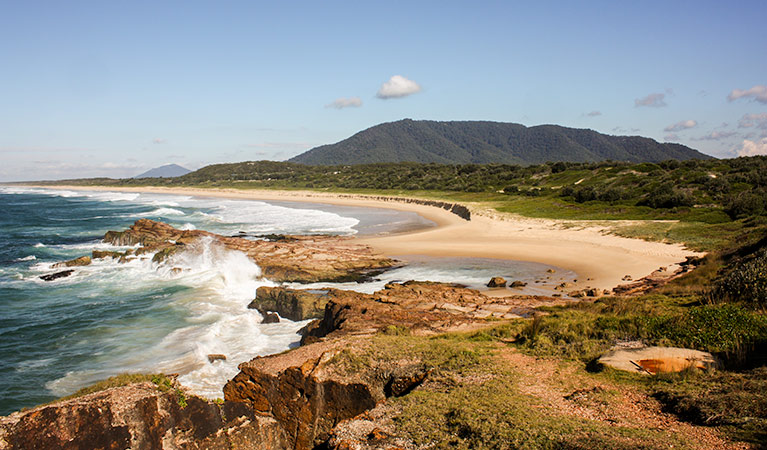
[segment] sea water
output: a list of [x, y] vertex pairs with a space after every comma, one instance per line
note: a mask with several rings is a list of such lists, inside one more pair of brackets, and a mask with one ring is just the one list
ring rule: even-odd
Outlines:
[[[178, 373], [180, 381], [194, 392], [208, 398], [222, 397], [222, 386], [238, 372], [237, 365], [256, 356], [280, 352], [299, 344], [298, 330], [307, 323], [286, 320], [273, 324], [261, 324], [260, 314], [247, 308], [258, 287], [276, 284], [261, 277], [260, 268], [240, 252], [231, 251], [204, 239], [188, 251], [174, 255], [172, 264], [157, 265], [147, 258], [121, 263], [111, 259], [94, 260], [90, 266], [76, 267], [74, 275], [46, 283], [39, 276], [55, 272], [54, 263], [90, 254], [94, 250], [126, 250], [100, 242], [106, 230], [124, 230], [140, 217], [160, 220], [182, 229], [202, 229], [225, 235], [294, 234], [331, 234], [342, 235], [396, 233], [435, 225], [412, 212], [285, 202], [268, 202], [158, 194], [74, 191], [0, 186], [0, 383], [0, 415], [49, 401], [113, 375], [129, 372]], [[478, 288], [493, 275], [530, 280], [543, 277], [548, 266], [491, 260], [411, 257], [407, 267], [389, 271], [369, 283], [326, 284], [303, 287], [331, 286], [368, 292], [382, 288], [386, 282], [414, 279], [455, 282]], [[228, 359], [210, 363], [207, 354], [224, 354]]]

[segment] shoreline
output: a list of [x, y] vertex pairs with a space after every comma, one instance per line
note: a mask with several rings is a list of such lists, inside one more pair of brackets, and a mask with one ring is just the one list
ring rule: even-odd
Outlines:
[[[622, 280], [627, 274], [635, 281], [665, 266], [671, 272], [688, 256], [700, 256], [700, 253], [684, 249], [682, 245], [643, 241], [606, 234], [605, 228], [586, 221], [561, 221], [550, 219], [535, 219], [494, 212], [472, 211], [471, 221], [467, 221], [448, 211], [438, 207], [413, 203], [380, 200], [363, 195], [310, 191], [248, 190], [205, 188], [121, 187], [52, 185], [40, 186], [31, 184], [26, 187], [89, 191], [137, 192], [269, 201], [288, 201], [389, 209], [414, 212], [435, 223], [435, 227], [391, 235], [355, 238], [359, 243], [368, 245], [387, 256], [418, 255], [436, 257], [453, 257], [484, 258], [543, 263], [578, 273], [578, 281], [568, 289], [577, 290], [589, 287], [608, 290], [626, 282]], [[484, 292], [489, 295], [511, 295], [513, 291], [503, 289]], [[579, 224], [579, 228], [565, 227], [565, 224]]]

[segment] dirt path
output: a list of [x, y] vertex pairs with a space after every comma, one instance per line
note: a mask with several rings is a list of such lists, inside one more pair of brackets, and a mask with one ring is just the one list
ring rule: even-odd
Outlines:
[[590, 375], [582, 370], [578, 364], [538, 358], [524, 354], [511, 347], [504, 347], [498, 356], [521, 376], [516, 384], [521, 393], [535, 397], [555, 413], [596, 421], [615, 426], [639, 429], [665, 430], [669, 434], [697, 444], [698, 449], [751, 449], [751, 445], [744, 443], [734, 443], [727, 440], [714, 428], [698, 426], [678, 420], [675, 416], [663, 412], [659, 402], [636, 388], [602, 379]]

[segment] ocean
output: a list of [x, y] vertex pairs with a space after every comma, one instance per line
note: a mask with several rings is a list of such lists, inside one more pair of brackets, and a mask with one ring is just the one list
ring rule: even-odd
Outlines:
[[[246, 308], [258, 287], [276, 284], [261, 277], [260, 268], [241, 253], [213, 247], [196, 254], [180, 253], [172, 263], [187, 270], [179, 272], [146, 260], [133, 260], [124, 264], [108, 259], [95, 261], [90, 266], [78, 267], [72, 276], [47, 283], [39, 277], [54, 271], [50, 265], [101, 250], [119, 250], [100, 241], [107, 230], [123, 230], [140, 218], [160, 220], [183, 229], [202, 229], [225, 235], [288, 234], [368, 235], [403, 232], [435, 225], [412, 212], [292, 202], [273, 202], [137, 193], [73, 191], [0, 186], [0, 382], [0, 415], [47, 402], [114, 375], [127, 372], [178, 373], [180, 382], [199, 395], [209, 398], [222, 397], [222, 385], [238, 372], [237, 365], [256, 356], [280, 352], [297, 345], [301, 337], [296, 332], [307, 323], [285, 320], [275, 324], [261, 324], [260, 314]], [[460, 283], [480, 289], [492, 276], [501, 275], [512, 279], [531, 280], [544, 278], [548, 265], [482, 259], [407, 257], [408, 266], [392, 270], [367, 283], [288, 285], [294, 287], [335, 287], [373, 293], [388, 282], [412, 279]], [[207, 354], [226, 354], [226, 361], [208, 362]]]

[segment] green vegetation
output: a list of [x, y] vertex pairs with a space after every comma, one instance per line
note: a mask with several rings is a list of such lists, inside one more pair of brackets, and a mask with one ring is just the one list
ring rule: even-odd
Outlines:
[[716, 283], [711, 297], [720, 301], [742, 302], [755, 309], [767, 310], [767, 250], [761, 250], [754, 255], [739, 263]]
[[133, 374], [128, 373], [114, 376], [98, 382], [90, 386], [83, 388], [68, 396], [64, 397], [58, 400], [66, 400], [76, 398], [97, 392], [112, 388], [124, 386], [131, 384], [150, 381], [156, 385], [161, 392], [166, 392], [171, 389], [173, 384], [172, 380], [163, 374]]
[[[393, 418], [397, 435], [410, 437], [417, 445], [427, 445], [437, 448], [481, 449], [596, 448], [659, 448], [672, 444], [677, 448], [695, 448], [694, 442], [683, 436], [670, 438], [665, 431], [625, 423], [617, 424], [574, 416], [549, 404], [524, 388], [527, 381], [519, 371], [524, 365], [509, 364], [502, 355], [508, 351], [494, 339], [513, 334], [506, 325], [480, 333], [462, 333], [428, 337], [378, 334], [366, 349], [346, 349], [328, 363], [347, 370], [352, 369], [358, 364], [377, 364], [385, 368], [390, 366], [389, 361], [417, 361], [429, 370], [428, 383], [402, 397], [388, 399], [387, 404], [399, 411]], [[572, 365], [565, 362], [562, 373], [555, 369], [555, 388], [575, 393], [572, 397], [589, 407], [607, 408], [618, 392], [600, 388], [582, 394], [571, 384], [572, 380], [567, 374]], [[583, 373], [593, 384], [601, 375]]]
[[68, 400], [103, 391], [112, 388], [125, 386], [136, 383], [146, 382], [150, 382], [154, 383], [159, 391], [164, 393], [172, 391], [175, 395], [178, 405], [182, 408], [187, 407], [187, 399], [185, 394], [180, 388], [176, 387], [175, 381], [163, 374], [120, 374], [98, 382], [90, 386], [83, 388], [68, 396], [62, 397], [56, 401]]
[[669, 375], [656, 378], [651, 384], [651, 389], [656, 397], [666, 406], [667, 410], [693, 423], [701, 425], [722, 427], [735, 438], [762, 445], [767, 441], [767, 366], [742, 372], [719, 371], [703, 372], [694, 372], [682, 375]]
[[567, 161], [590, 162], [606, 160], [617, 160], [639, 162], [649, 161], [657, 162], [669, 159], [706, 159], [710, 157], [682, 145], [659, 143], [651, 139], [635, 136], [610, 136], [586, 129], [576, 129], [553, 125], [543, 125], [529, 128], [519, 124], [481, 121], [453, 121], [449, 122], [417, 121], [407, 119], [374, 126], [338, 143], [317, 147], [291, 159], [292, 162], [314, 165], [359, 164], [407, 161], [425, 163], [458, 164], [477, 163], [539, 164], [548, 161]]

